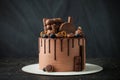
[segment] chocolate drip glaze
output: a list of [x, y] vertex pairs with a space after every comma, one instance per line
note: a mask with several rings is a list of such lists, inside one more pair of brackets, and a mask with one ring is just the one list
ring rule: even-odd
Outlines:
[[80, 39], [78, 39], [78, 46], [80, 46]]
[[60, 41], [61, 53], [62, 51], [62, 43], [63, 39], [61, 39]]
[[83, 46], [81, 45], [82, 46], [78, 46], [80, 47], [80, 51], [81, 61], [81, 71], [83, 68], [83, 62], [84, 64], [83, 59]]
[[46, 53], [46, 39], [44, 39], [44, 53]]
[[49, 50], [48, 50], [50, 54], [50, 38], [48, 41], [49, 46]]
[[54, 40], [54, 60], [56, 60], [56, 40]]
[[68, 51], [67, 49], [68, 53], [68, 57], [69, 55], [69, 39], [67, 39], [67, 47]]
[[41, 40], [41, 48], [42, 46], [42, 38]]
[[85, 63], [84, 59], [85, 53], [84, 53], [85, 41], [86, 40], [82, 39], [82, 56], [81, 54], [82, 60], [81, 58], [82, 62], [82, 69], [84, 69], [84, 61]]
[[82, 58], [83, 52], [83, 46], [82, 45], [78, 46], [80, 47], [80, 55]]
[[72, 48], [74, 48], [74, 39], [72, 39]]

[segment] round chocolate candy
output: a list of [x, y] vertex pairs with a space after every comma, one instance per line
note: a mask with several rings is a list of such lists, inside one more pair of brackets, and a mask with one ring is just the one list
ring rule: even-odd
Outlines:
[[76, 38], [80, 37], [80, 34], [75, 34], [75, 36]]
[[49, 72], [53, 72], [54, 68], [52, 65], [47, 65], [44, 69], [43, 67], [43, 71]]
[[50, 38], [56, 38], [56, 35], [54, 34], [50, 34]]

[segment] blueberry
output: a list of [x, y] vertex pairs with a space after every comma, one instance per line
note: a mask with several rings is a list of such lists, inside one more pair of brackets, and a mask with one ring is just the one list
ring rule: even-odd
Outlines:
[[50, 34], [50, 38], [56, 38], [56, 35], [54, 34]]
[[43, 38], [47, 38], [49, 37], [45, 34], [43, 34], [42, 36]]
[[75, 36], [76, 38], [81, 37], [80, 34], [75, 34]]

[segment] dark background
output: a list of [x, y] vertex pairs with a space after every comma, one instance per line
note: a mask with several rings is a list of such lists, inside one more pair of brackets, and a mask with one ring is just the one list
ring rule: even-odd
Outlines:
[[39, 34], [43, 29], [42, 18], [46, 17], [49, 18], [56, 17], [60, 17], [67, 21], [67, 16], [72, 16], [74, 20], [74, 23], [76, 26], [81, 25], [87, 38], [87, 57], [90, 58], [97, 58], [95, 57], [102, 58], [113, 58], [111, 57], [118, 58], [120, 55], [120, 30], [120, 19], [119, 4], [120, 3], [115, 0], [65, 0], [0, 0], [0, 58], [9, 57], [38, 57], [38, 40]]

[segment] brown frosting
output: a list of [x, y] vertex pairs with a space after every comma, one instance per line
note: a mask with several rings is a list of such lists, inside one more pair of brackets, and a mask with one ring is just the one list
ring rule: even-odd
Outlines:
[[[59, 72], [64, 71], [62, 72], [71, 71], [80, 71], [84, 69], [85, 67], [85, 39], [83, 38], [53, 38], [55, 39], [49, 38], [39, 38], [39, 46], [40, 44], [39, 49], [40, 53], [39, 54], [39, 68], [42, 70], [45, 66], [50, 65], [54, 66], [54, 71]], [[78, 65], [79, 69], [77, 68], [76, 70], [75, 67], [74, 58], [75, 56], [79, 56], [81, 59], [79, 67]]]

